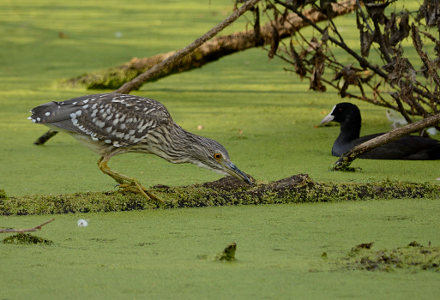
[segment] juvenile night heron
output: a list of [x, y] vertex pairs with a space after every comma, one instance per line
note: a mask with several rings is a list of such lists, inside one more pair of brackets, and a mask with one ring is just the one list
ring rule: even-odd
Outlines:
[[214, 140], [187, 132], [174, 122], [164, 105], [152, 99], [132, 95], [111, 93], [84, 96], [60, 102], [50, 102], [36, 107], [31, 110], [32, 115], [28, 118], [34, 122], [43, 124], [57, 131], [63, 131], [68, 133], [101, 156], [98, 162], [100, 170], [114, 179], [121, 188], [141, 193], [147, 198], [159, 200], [135, 179], [111, 170], [106, 164], [112, 156], [128, 152], [152, 153], [172, 163], [191, 163], [224, 174], [233, 176], [252, 185], [250, 178], [236, 167], [230, 160], [227, 150], [220, 144]]

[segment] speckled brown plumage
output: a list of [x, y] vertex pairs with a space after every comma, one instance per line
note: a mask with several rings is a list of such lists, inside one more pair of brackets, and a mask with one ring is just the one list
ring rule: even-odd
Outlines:
[[98, 164], [101, 170], [112, 177], [121, 185], [144, 189], [136, 180], [113, 171], [107, 166], [107, 161], [114, 155], [129, 152], [151, 153], [159, 156], [173, 163], [191, 163], [225, 174], [232, 175], [250, 184], [251, 180], [231, 162], [227, 151], [222, 145], [211, 139], [193, 134], [184, 130], [174, 122], [165, 106], [156, 100], [137, 96], [113, 93], [84, 96], [60, 102], [53, 101], [36, 107], [31, 110], [32, 114], [30, 118], [33, 122], [43, 124], [57, 131], [62, 131], [66, 132], [102, 156]]

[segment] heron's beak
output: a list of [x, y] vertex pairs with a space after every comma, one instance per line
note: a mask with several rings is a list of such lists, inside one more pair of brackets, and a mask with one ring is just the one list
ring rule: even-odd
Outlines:
[[223, 165], [225, 171], [232, 176], [233, 176], [247, 183], [248, 184], [252, 185], [253, 183], [247, 175], [235, 166], [232, 162], [228, 162], [224, 161], [222, 165]]
[[325, 117], [324, 117], [320, 123], [320, 125], [322, 125], [330, 122], [333, 121], [334, 117], [331, 113], [329, 114]]

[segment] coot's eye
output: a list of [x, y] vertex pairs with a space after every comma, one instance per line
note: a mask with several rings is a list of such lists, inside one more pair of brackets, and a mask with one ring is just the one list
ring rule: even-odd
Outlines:
[[213, 156], [214, 158], [218, 160], [222, 158], [222, 154], [220, 153], [215, 153]]

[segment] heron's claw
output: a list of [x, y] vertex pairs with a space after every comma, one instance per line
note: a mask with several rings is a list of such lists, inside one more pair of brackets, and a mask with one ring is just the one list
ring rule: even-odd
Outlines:
[[135, 179], [114, 171], [109, 168], [107, 164], [109, 157], [107, 156], [102, 156], [98, 162], [99, 167], [102, 172], [112, 177], [118, 184], [117, 186], [123, 190], [141, 194], [148, 200], [152, 200], [156, 201], [159, 205], [163, 205], [165, 202], [150, 192], [144, 187]]
[[139, 183], [137, 181], [133, 181], [129, 183], [122, 183], [117, 185], [119, 188], [125, 191], [128, 191], [141, 194], [142, 195], [148, 200], [153, 200], [162, 205], [164, 204], [164, 201], [159, 198], [149, 191]]

